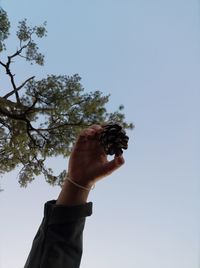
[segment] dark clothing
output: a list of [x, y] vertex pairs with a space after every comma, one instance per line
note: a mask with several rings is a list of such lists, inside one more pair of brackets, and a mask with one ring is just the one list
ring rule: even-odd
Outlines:
[[37, 233], [33, 241], [32, 247], [25, 265], [24, 268], [79, 268], [82, 254], [82, 244], [83, 232], [85, 221], [86, 216], [90, 216], [92, 213], [92, 204], [91, 202], [81, 205], [76, 206], [72, 206], [56, 205], [56, 201], [52, 200], [45, 203], [44, 212], [44, 217]]

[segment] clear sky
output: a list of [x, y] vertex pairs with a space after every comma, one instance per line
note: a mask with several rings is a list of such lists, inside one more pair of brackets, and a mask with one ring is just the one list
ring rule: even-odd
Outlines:
[[[1, 5], [8, 13], [14, 31], [18, 20], [26, 17], [34, 25], [47, 20], [48, 36], [40, 45], [46, 56], [46, 67], [32, 67], [22, 64], [16, 67], [16, 76], [20, 81], [34, 74], [39, 78], [49, 74], [69, 74], [79, 73], [86, 91], [99, 89], [105, 94], [111, 94], [108, 110], [113, 111], [121, 104], [125, 104], [126, 121], [132, 121], [136, 126], [135, 130], [128, 132], [130, 139], [129, 148], [124, 155], [127, 162], [120, 170], [96, 185], [89, 198], [94, 204], [94, 214], [87, 219], [84, 235], [84, 251], [81, 268], [200, 268], [200, 169], [199, 160], [200, 144], [199, 140], [200, 134], [199, 106], [200, 92], [200, 8], [198, 0], [92, 0], [66, 0], [52, 1], [2, 0]], [[51, 187], [40, 176], [26, 189], [18, 187], [16, 171], [5, 175], [1, 179], [1, 185], [4, 190], [0, 195], [0, 212], [1, 218], [0, 239], [0, 268], [22, 268], [29, 252], [34, 237], [43, 215], [43, 206], [46, 201], [57, 198], [60, 189]], [[67, 161], [57, 157], [49, 162], [53, 170], [60, 171], [67, 165]], [[8, 87], [1, 73], [0, 87], [2, 91]], [[17, 49], [15, 38], [11, 38], [12, 48]]]

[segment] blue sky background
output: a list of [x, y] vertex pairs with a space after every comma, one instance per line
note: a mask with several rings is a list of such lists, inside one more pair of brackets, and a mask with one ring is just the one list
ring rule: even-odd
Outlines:
[[[46, 54], [46, 63], [44, 67], [31, 67], [23, 63], [15, 64], [16, 78], [19, 82], [33, 74], [40, 78], [50, 74], [70, 74], [79, 73], [82, 78], [82, 83], [87, 91], [100, 90], [105, 94], [111, 94], [108, 110], [113, 111], [121, 104], [125, 104], [126, 121], [132, 121], [136, 126], [135, 130], [127, 132], [130, 138], [129, 148], [124, 155], [127, 162], [121, 169], [96, 185], [89, 198], [94, 204], [94, 213], [87, 221], [84, 233], [84, 251], [81, 268], [119, 268], [123, 267], [150, 268], [200, 268], [200, 182], [199, 178], [200, 172], [199, 158], [200, 146], [199, 138], [200, 134], [199, 106], [200, 90], [200, 1], [192, 0], [108, 0], [94, 1], [84, 0], [34, 1], [20, 0], [16, 1], [2, 0], [1, 5], [8, 13], [14, 31], [19, 20], [26, 17], [32, 25], [47, 21], [48, 35], [41, 43], [41, 50]], [[22, 268], [30, 250], [31, 244], [43, 215], [43, 206], [46, 201], [57, 198], [60, 189], [51, 187], [40, 177], [30, 184], [27, 189], [20, 188], [16, 180], [17, 171], [3, 175], [0, 182], [4, 192], [0, 193], [0, 212], [1, 218], [0, 239], [0, 268]], [[50, 166], [57, 172], [68, 166], [67, 160], [60, 157], [49, 161]], [[1, 71], [0, 87], [2, 91], [7, 88], [7, 81]], [[11, 36], [8, 47], [16, 50], [17, 44], [15, 38]]]

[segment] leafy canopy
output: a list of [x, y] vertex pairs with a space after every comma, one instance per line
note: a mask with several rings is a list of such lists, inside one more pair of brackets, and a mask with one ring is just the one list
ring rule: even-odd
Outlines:
[[[0, 61], [0, 65], [4, 70], [9, 79], [10, 85], [6, 86], [11, 89], [5, 94], [0, 93], [0, 173], [3, 174], [11, 171], [20, 165], [21, 169], [19, 175], [19, 182], [21, 186], [25, 187], [38, 175], [43, 174], [47, 182], [52, 185], [61, 185], [66, 174], [65, 170], [56, 176], [51, 168], [45, 166], [45, 160], [49, 157], [54, 157], [60, 155], [68, 157], [75, 139], [82, 129], [93, 124], [102, 124], [109, 121], [115, 121], [121, 123], [124, 128], [132, 129], [134, 125], [124, 122], [125, 116], [121, 111], [123, 108], [122, 104], [118, 110], [112, 113], [108, 113], [105, 106], [109, 101], [109, 95], [104, 96], [100, 91], [86, 93], [82, 85], [80, 76], [77, 73], [72, 76], [64, 75], [49, 75], [39, 81], [33, 76], [24, 79], [23, 83], [17, 84], [12, 68], [13, 61], [21, 58], [32, 64], [44, 65], [44, 56], [39, 50], [37, 43], [38, 38], [42, 38], [46, 36], [46, 23], [39, 26], [32, 27], [27, 24], [27, 20], [25, 19], [19, 22], [16, 37], [18, 44], [18, 49], [12, 54], [7, 56], [7, 62]], [[6, 46], [5, 40], [9, 37], [10, 23], [6, 12], [0, 9], [0, 52], [5, 54]]]

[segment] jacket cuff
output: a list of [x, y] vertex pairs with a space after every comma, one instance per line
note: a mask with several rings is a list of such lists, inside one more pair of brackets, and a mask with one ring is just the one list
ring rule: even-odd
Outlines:
[[76, 220], [87, 217], [92, 215], [92, 206], [93, 206], [92, 202], [89, 202], [84, 204], [72, 206], [58, 205], [56, 205], [56, 200], [51, 200], [45, 203], [44, 212], [44, 216], [47, 220], [48, 218], [47, 223], [48, 225], [53, 224], [58, 224], [68, 222], [74, 220]]

